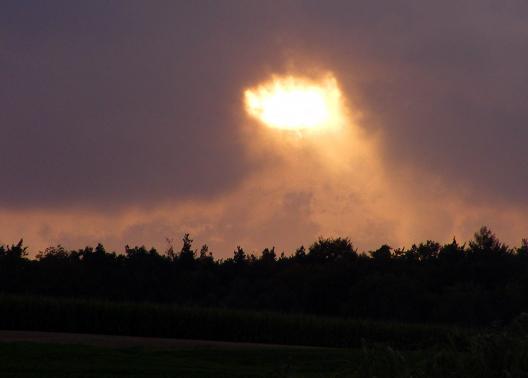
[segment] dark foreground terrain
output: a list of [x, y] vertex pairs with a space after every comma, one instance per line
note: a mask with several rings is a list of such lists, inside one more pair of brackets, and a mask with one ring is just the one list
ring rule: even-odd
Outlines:
[[[129, 347], [124, 340], [117, 340], [113, 337], [87, 336], [85, 341], [77, 334], [77, 344], [60, 344], [60, 334], [49, 334], [55, 343], [47, 343], [46, 338], [39, 334], [34, 342], [12, 342], [5, 332], [0, 332], [0, 376], [5, 377], [230, 377], [523, 377], [527, 376], [527, 350], [515, 349], [519, 344], [510, 345], [508, 351], [503, 349], [509, 341], [498, 335], [475, 339], [467, 349], [458, 349], [453, 345], [437, 346], [421, 350], [394, 349], [387, 345], [364, 345], [359, 348], [314, 348], [235, 344], [209, 343], [180, 340], [157, 347], [148, 339], [144, 339], [145, 346], [141, 346], [140, 339], [135, 339]], [[26, 338], [32, 340], [31, 334], [26, 332]], [[65, 343], [71, 340], [66, 336]]]
[[[239, 247], [229, 259], [215, 260], [204, 245], [199, 252], [193, 249], [189, 235], [184, 236], [182, 249], [178, 253], [171, 247], [163, 254], [141, 247], [126, 247], [125, 254], [109, 253], [101, 246], [69, 251], [59, 246], [48, 249], [31, 259], [22, 243], [0, 247], [0, 331], [0, 377], [174, 376], [287, 377], [528, 377], [528, 240], [523, 240], [519, 248], [509, 248], [484, 226], [468, 244], [451, 243], [443, 245], [430, 241], [404, 249], [394, 249], [385, 245], [367, 254], [358, 253], [348, 239], [320, 239], [305, 250], [302, 246], [292, 256], [276, 255], [274, 249], [265, 249], [260, 257], [247, 254]], [[30, 337], [8, 338], [6, 331], [33, 332]], [[42, 332], [53, 332], [53, 337], [38, 339]]]
[[2, 377], [113, 377], [117, 376], [136, 377], [312, 377], [353, 376], [358, 369], [357, 362], [362, 354], [357, 351], [334, 349], [270, 349], [222, 348], [190, 347], [178, 349], [163, 349], [138, 347], [113, 349], [93, 346], [32, 343], [2, 343], [0, 347], [0, 373]]
[[507, 325], [473, 328], [360, 320], [208, 308], [192, 308], [164, 305], [106, 302], [27, 297], [0, 297], [0, 354], [0, 377], [113, 377], [117, 376], [148, 377], [246, 377], [528, 377], [528, 316], [523, 314]]

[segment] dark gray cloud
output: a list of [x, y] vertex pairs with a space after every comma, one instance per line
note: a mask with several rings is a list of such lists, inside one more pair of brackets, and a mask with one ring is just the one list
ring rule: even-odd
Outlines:
[[[456, 190], [461, 185], [469, 187], [473, 199], [526, 203], [526, 193], [528, 189], [528, 155], [524, 152], [528, 135], [528, 112], [526, 108], [528, 97], [528, 51], [524, 47], [528, 39], [528, 27], [525, 21], [528, 14], [527, 3], [510, 1], [502, 2], [463, 1], [459, 2], [391, 2], [391, 6], [376, 7], [376, 3], [362, 7], [352, 2], [320, 8], [319, 19], [324, 22], [326, 33], [319, 35], [314, 31], [313, 38], [323, 38], [320, 43], [329, 51], [346, 85], [357, 94], [356, 99], [365, 116], [363, 126], [367, 128], [380, 128], [385, 136], [384, 157], [388, 166], [411, 166], [445, 178]], [[311, 14], [316, 19], [317, 10], [312, 7]], [[333, 39], [340, 32], [342, 37]]]
[[[83, 203], [103, 205], [213, 195], [235, 184], [249, 168], [237, 135], [241, 82], [234, 78], [252, 69], [244, 52], [240, 53], [246, 43], [258, 45], [258, 38], [231, 44], [230, 33], [245, 36], [235, 30], [226, 35], [215, 31], [230, 20], [218, 21], [216, 12], [173, 4], [151, 9], [145, 4], [97, 2], [81, 5], [65, 2], [45, 6], [41, 4], [11, 3], [2, 14], [1, 77], [0, 100], [1, 104], [0, 170], [10, 184], [1, 186], [0, 195], [3, 206], [51, 206]], [[237, 61], [245, 56], [247, 63], [237, 67]]]
[[4, 183], [0, 187], [0, 207], [50, 207], [80, 205], [100, 207], [134, 205], [191, 198], [209, 198], [231, 189], [263, 162], [248, 157], [239, 134], [241, 119], [240, 96], [243, 86], [254, 83], [269, 73], [293, 69], [304, 72], [320, 68], [333, 70], [354, 106], [363, 113], [362, 127], [369, 132], [383, 131], [385, 162], [388, 167], [411, 166], [453, 182], [453, 188], [468, 187], [484, 200], [526, 203], [528, 188], [528, 106], [528, 51], [525, 47], [528, 40], [528, 4], [515, 1], [492, 2], [482, 1], [425, 2], [403, 1], [238, 1], [160, 2], [106, 1], [73, 2], [3, 1], [0, 17], [0, 166]]

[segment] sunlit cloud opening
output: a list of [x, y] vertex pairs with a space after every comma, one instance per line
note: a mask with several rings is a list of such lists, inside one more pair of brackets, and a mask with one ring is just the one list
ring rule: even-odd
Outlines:
[[308, 130], [317, 131], [327, 131], [339, 129], [343, 126], [344, 110], [341, 92], [333, 75], [328, 74], [319, 81], [301, 77], [289, 76], [273, 76], [270, 80], [255, 87], [245, 90], [244, 95], [246, 112], [268, 127], [278, 129], [296, 131]]

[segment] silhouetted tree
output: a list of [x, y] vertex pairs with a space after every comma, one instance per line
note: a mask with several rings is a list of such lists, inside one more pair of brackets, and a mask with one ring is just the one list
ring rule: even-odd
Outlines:
[[205, 264], [213, 264], [214, 262], [213, 254], [209, 250], [209, 248], [207, 244], [203, 244], [201, 248], [199, 254], [198, 260], [202, 265]]
[[10, 246], [0, 245], [0, 293], [7, 293], [108, 299], [115, 300], [165, 302], [190, 305], [251, 308], [365, 318], [423, 322], [434, 321], [480, 325], [500, 320], [505, 322], [528, 309], [528, 241], [524, 238], [519, 248], [511, 249], [500, 241], [488, 228], [482, 227], [467, 245], [461, 245], [455, 240], [444, 245], [430, 240], [410, 247], [393, 249], [386, 244], [369, 254], [357, 252], [348, 238], [320, 238], [306, 250], [301, 246], [290, 256], [282, 253], [278, 259], [274, 248], [266, 248], [258, 258], [238, 246], [231, 257], [225, 260], [215, 260], [205, 244], [196, 255], [189, 233], [183, 236], [181, 250], [175, 254], [170, 241], [168, 251], [162, 255], [154, 248], [126, 246], [124, 253], [108, 252], [103, 245], [76, 250], [69, 250], [59, 245], [38, 253], [35, 259], [29, 259], [23, 241]]
[[265, 264], [272, 264], [276, 262], [276, 258], [275, 247], [270, 248], [272, 249], [265, 248], [262, 252], [262, 254], [260, 258], [260, 261]]
[[166, 242], [168, 246], [166, 251], [165, 252], [165, 253], [169, 260], [173, 262], [177, 259], [177, 255], [174, 249], [173, 242], [173, 240], [169, 238], [166, 238]]
[[307, 256], [309, 261], [318, 263], [331, 262], [345, 258], [356, 258], [357, 254], [351, 242], [348, 238], [319, 238], [319, 240], [311, 245]]
[[486, 226], [482, 226], [478, 232], [474, 234], [474, 240], [469, 242], [469, 248], [471, 253], [478, 254], [482, 254], [493, 255], [497, 256], [504, 255], [508, 253], [508, 247], [499, 241], [495, 234], [490, 230]]
[[523, 238], [521, 242], [521, 244], [517, 250], [517, 254], [519, 255], [528, 257], [528, 239]]
[[196, 252], [192, 248], [192, 243], [193, 241], [187, 232], [182, 239], [183, 244], [178, 257], [178, 261], [180, 265], [184, 268], [188, 268], [194, 266]]
[[454, 263], [458, 262], [464, 258], [465, 254], [465, 245], [460, 246], [454, 237], [452, 242], [443, 246], [440, 250], [438, 254], [438, 258], [443, 261], [447, 263]]
[[408, 257], [414, 260], [421, 261], [431, 261], [437, 258], [441, 248], [440, 244], [436, 242], [429, 240], [424, 243], [420, 243], [418, 246], [414, 245], [407, 251], [405, 253]]
[[302, 245], [295, 251], [294, 256], [294, 258], [299, 261], [303, 261], [305, 259], [306, 255], [305, 247]]
[[0, 257], [9, 260], [16, 261], [14, 260], [19, 260], [26, 257], [28, 253], [27, 251], [27, 247], [23, 246], [23, 239], [19, 239], [21, 240], [16, 244], [14, 244], [8, 247], [3, 246], [0, 250]]
[[370, 253], [375, 260], [385, 261], [390, 260], [392, 255], [391, 253], [392, 249], [391, 247], [385, 244], [386, 245], [383, 245], [378, 249]]
[[239, 246], [237, 246], [235, 252], [234, 250], [233, 260], [235, 264], [242, 265], [246, 263], [247, 261], [247, 257], [245, 251]]

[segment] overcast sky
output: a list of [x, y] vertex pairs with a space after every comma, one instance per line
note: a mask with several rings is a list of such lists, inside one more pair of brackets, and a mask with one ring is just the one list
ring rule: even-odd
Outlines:
[[[178, 239], [187, 231], [200, 243], [208, 242], [216, 256], [228, 256], [238, 244], [255, 251], [274, 245], [287, 252], [320, 236], [348, 235], [360, 249], [370, 249], [387, 242], [396, 247], [427, 239], [450, 240], [454, 235], [465, 240], [481, 225], [487, 224], [509, 243], [515, 244], [528, 235], [528, 35], [528, 3], [524, 1], [150, 1], [3, 1], [0, 9], [0, 243], [13, 243], [23, 236], [33, 252], [59, 242], [72, 249], [100, 241], [119, 251], [125, 243], [164, 246], [165, 238]], [[331, 71], [338, 81], [364, 145], [368, 147], [363, 161], [349, 153], [355, 141], [337, 146], [344, 168], [336, 173], [310, 145], [294, 147], [274, 142], [245, 115], [242, 99], [244, 89], [277, 74], [314, 75]]]

